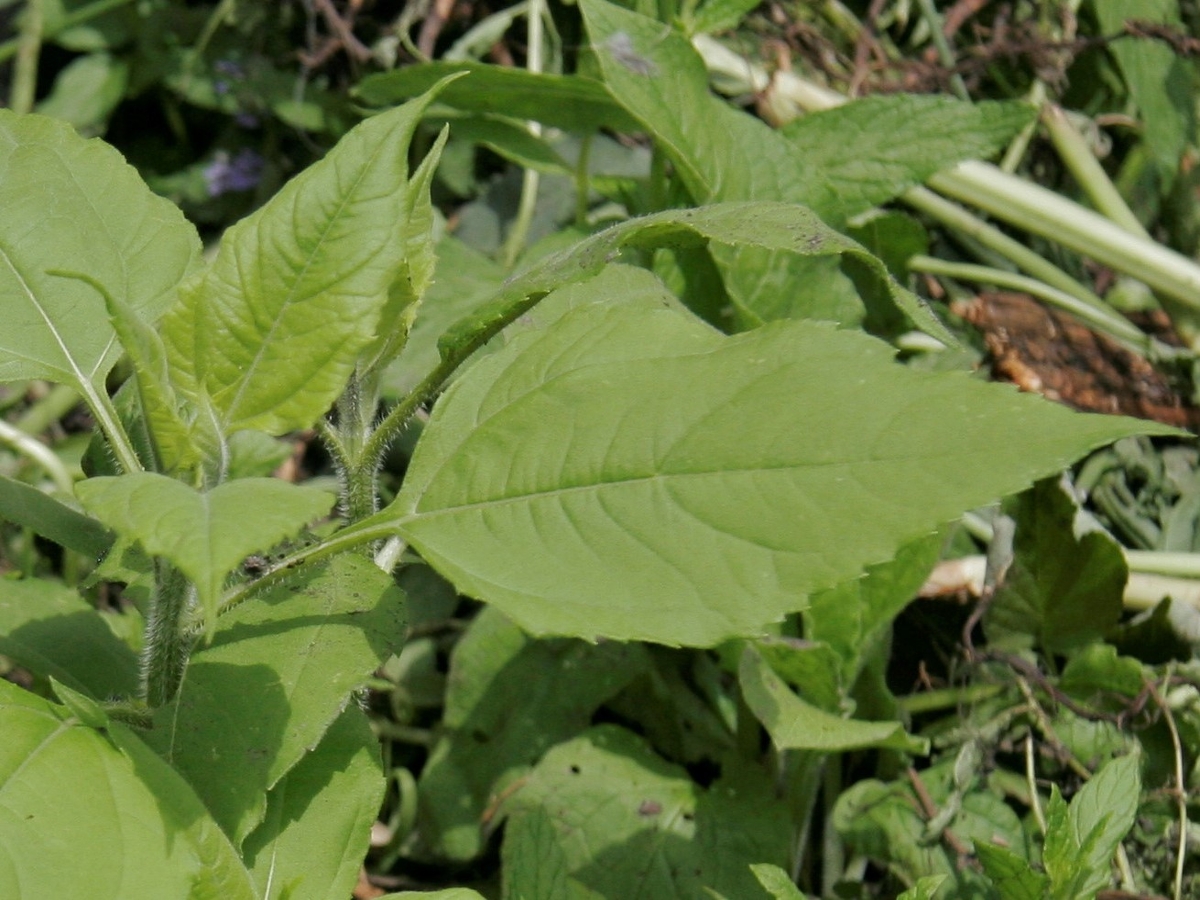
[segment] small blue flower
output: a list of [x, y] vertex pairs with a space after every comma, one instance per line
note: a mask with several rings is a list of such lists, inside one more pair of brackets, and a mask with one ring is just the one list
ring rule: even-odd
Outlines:
[[265, 161], [258, 153], [249, 148], [243, 148], [231, 157], [227, 151], [221, 150], [216, 153], [213, 160], [203, 171], [209, 196], [216, 197], [228, 192], [250, 190], [257, 185], [261, 177]]

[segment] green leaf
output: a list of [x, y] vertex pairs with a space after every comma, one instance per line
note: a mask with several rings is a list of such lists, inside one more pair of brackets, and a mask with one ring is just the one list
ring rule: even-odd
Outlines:
[[426, 892], [422, 891], [391, 893], [381, 896], [376, 900], [487, 900], [482, 895], [473, 890], [465, 888], [451, 888], [442, 890]]
[[553, 819], [542, 809], [534, 809], [511, 820], [506, 826], [502, 854], [503, 900], [542, 900], [546, 898], [561, 898], [565, 900], [598, 900], [602, 895], [590, 890], [577, 880], [570, 877], [567, 854], [559, 842]]
[[975, 846], [975, 854], [1001, 900], [1046, 900], [1050, 887], [1049, 879], [1044, 875], [1033, 870], [1028, 861], [1004, 847], [979, 841]]
[[[1169, 186], [1178, 171], [1181, 155], [1196, 133], [1196, 112], [1194, 102], [1192, 75], [1186, 62], [1165, 43], [1154, 39], [1113, 40], [1106, 47], [1116, 60], [1132, 99], [1141, 114], [1144, 142], [1158, 163], [1164, 186]], [[1183, 29], [1177, 0], [1094, 0], [1090, 5], [1104, 34], [1119, 34], [1128, 20], [1162, 23], [1181, 33]]]
[[151, 745], [190, 782], [220, 825], [238, 846], [265, 817], [267, 795], [320, 740], [346, 705], [348, 697], [387, 659], [404, 634], [403, 594], [370, 561], [350, 554], [300, 571], [295, 580], [279, 586], [227, 613], [211, 646], [193, 653], [176, 699], [154, 712], [155, 729], [146, 736]]
[[199, 492], [166, 476], [148, 472], [90, 479], [75, 486], [81, 503], [97, 518], [118, 533], [136, 540], [149, 554], [166, 558], [190, 579], [196, 587], [208, 632], [215, 627], [221, 590], [226, 577], [248, 554], [269, 548], [281, 540], [297, 533], [303, 526], [328, 513], [336, 498], [322, 490], [264, 477], [227, 482], [207, 492]]
[[101, 523], [36, 488], [0, 474], [0, 519], [26, 528], [66, 548], [96, 559], [103, 555], [112, 545], [114, 537]]
[[989, 641], [1011, 647], [1027, 647], [1035, 644], [1050, 652], [1062, 653], [1100, 639], [1121, 617], [1128, 570], [1121, 548], [1111, 536], [1099, 530], [1083, 531], [1088, 527], [1082, 520], [1076, 525], [1078, 509], [1057, 479], [1046, 479], [1015, 502], [1017, 525], [1014, 547], [1014, 559], [983, 622]]
[[100, 614], [74, 591], [54, 582], [36, 579], [20, 580], [0, 577], [0, 652], [39, 677], [51, 677], [98, 700], [135, 694], [138, 683], [138, 662], [136, 656], [105, 621], [109, 614]]
[[934, 900], [941, 886], [946, 880], [946, 876], [927, 876], [920, 879], [915, 885], [898, 896], [896, 900]]
[[557, 174], [574, 177], [575, 171], [546, 139], [531, 133], [526, 122], [506, 117], [483, 115], [460, 115], [445, 120], [450, 127], [454, 140], [484, 146], [516, 165], [546, 173]]
[[613, 98], [603, 84], [580, 76], [531, 73], [522, 69], [467, 62], [459, 63], [436, 62], [402, 67], [389, 72], [370, 75], [360, 81], [354, 93], [361, 102], [374, 106], [389, 105], [424, 93], [450, 75], [469, 72], [469, 77], [449, 84], [439, 95], [438, 102], [468, 112], [497, 114], [511, 119], [536, 120], [548, 126], [570, 131], [589, 133], [602, 129], [626, 132], [636, 130], [637, 125]]
[[758, 6], [757, 0], [707, 0], [700, 7], [687, 29], [690, 34], [711, 34], [732, 29], [741, 21], [743, 17]]
[[493, 602], [530, 632], [708, 646], [732, 636], [748, 635], [806, 605], [806, 595], [854, 577], [944, 521], [1057, 470], [1090, 448], [1133, 432], [1167, 433], [1169, 428], [1129, 419], [1080, 415], [1005, 387], [981, 383], [963, 373], [924, 373], [898, 366], [887, 345], [862, 335], [807, 322], [778, 323], [728, 338], [661, 300], [618, 303], [605, 291], [595, 291], [594, 302], [571, 310], [543, 330], [525, 333], [469, 369], [443, 395], [422, 435], [399, 498], [363, 527], [393, 526], [464, 593]]
[[433, 94], [428, 94], [402, 107], [367, 120], [348, 133], [327, 156], [291, 181], [262, 208], [226, 231], [211, 267], [185, 285], [181, 301], [164, 320], [163, 332], [176, 390], [201, 408], [210, 403], [227, 432], [250, 427], [276, 434], [308, 426], [325, 413], [352, 373], [357, 355], [374, 340], [391, 284], [404, 273], [409, 140]]
[[1086, 853], [1086, 865], [1080, 867], [1094, 874], [1084, 882], [1081, 892], [1091, 892], [1110, 885], [1112, 858], [1117, 848], [1133, 826], [1138, 808], [1141, 786], [1139, 757], [1134, 753], [1107, 762], [1075, 795], [1068, 810], [1069, 825]]
[[767, 665], [757, 651], [748, 646], [743, 653], [739, 667], [739, 680], [746, 703], [767, 730], [776, 748], [780, 750], [795, 749], [812, 750], [828, 753], [876, 747], [890, 748], [916, 754], [928, 754], [929, 740], [907, 735], [901, 722], [870, 722], [839, 717], [807, 703], [789, 689]]
[[836, 191], [842, 220], [865, 212], [896, 197], [945, 168], [967, 159], [988, 158], [1000, 150], [1035, 116], [1035, 108], [1023, 102], [983, 102], [970, 104], [948, 96], [896, 94], [862, 98], [835, 108], [807, 115], [784, 126], [781, 131], [808, 164], [816, 166]]
[[477, 617], [452, 654], [442, 738], [436, 744], [420, 780], [422, 833], [440, 855], [459, 860], [475, 858], [484, 848], [479, 819], [496, 794], [536, 762], [548, 748], [585, 730], [596, 708], [648, 667], [643, 648], [611, 642], [596, 645], [577, 641], [533, 641], [494, 609], [486, 609]]
[[87, 897], [102, 900], [158, 900], [165, 897], [258, 900], [235, 851], [184, 781], [120, 724], [110, 721], [103, 732], [74, 723], [69, 709], [48, 702], [0, 680], [0, 730], [5, 736], [0, 772], [0, 897]]
[[97, 140], [85, 141], [67, 124], [39, 116], [22, 116], [0, 109], [0, 204], [6, 212], [0, 228], [0, 319], [6, 323], [0, 337], [0, 381], [39, 378], [69, 384], [81, 392], [94, 409], [104, 406], [104, 379], [121, 352], [100, 295], [89, 284], [48, 274], [66, 265], [104, 287], [109, 295], [121, 298], [140, 316], [150, 322], [168, 307], [182, 278], [199, 262], [200, 242], [195, 230], [172, 203], [154, 195], [117, 151]]
[[1085, 871], [1086, 862], [1081, 855], [1080, 837], [1071, 826], [1067, 804], [1056, 785], [1051, 785], [1051, 795], [1045, 809], [1046, 825], [1042, 861], [1050, 880], [1053, 897], [1065, 899], [1092, 873]]
[[38, 113], [68, 122], [81, 132], [91, 135], [102, 133], [110, 115], [124, 97], [129, 79], [129, 63], [104, 52], [78, 57], [65, 66], [57, 76], [50, 94], [37, 107]]
[[363, 711], [353, 704], [344, 710], [313, 749], [271, 789], [268, 799], [263, 822], [246, 839], [242, 851], [262, 900], [342, 900], [352, 893], [369, 846], [370, 830], [382, 804], [385, 784], [379, 758], [378, 742]]
[[681, 768], [661, 761], [633, 734], [612, 726], [599, 726], [576, 739], [553, 748], [503, 806], [514, 822], [533, 812], [550, 818], [573, 878], [605, 897], [691, 898], [705, 895], [705, 889], [739, 899], [769, 897], [748, 868], [752, 862], [787, 863], [790, 830], [784, 805], [777, 800], [764, 776], [743, 773], [716, 781], [707, 791], [696, 786]]
[[805, 895], [800, 891], [787, 873], [779, 866], [758, 863], [750, 866], [751, 870], [759, 882], [770, 894], [776, 900], [805, 900]]
[[524, 272], [508, 280], [498, 295], [449, 329], [439, 340], [439, 349], [445, 359], [469, 353], [557, 288], [592, 277], [610, 265], [622, 249], [693, 248], [716, 244], [735, 250], [781, 251], [787, 254], [846, 261], [869, 275], [898, 308], [902, 308], [931, 333], [956, 341], [919, 300], [891, 279], [882, 263], [844, 236], [824, 225], [808, 211], [793, 204], [766, 202], [723, 203], [697, 209], [671, 210], [623, 222], [561, 251], [540, 259]]

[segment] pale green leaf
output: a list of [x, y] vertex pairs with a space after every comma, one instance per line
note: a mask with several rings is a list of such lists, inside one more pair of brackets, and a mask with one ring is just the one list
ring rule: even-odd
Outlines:
[[48, 274], [63, 269], [83, 274], [151, 322], [170, 304], [180, 280], [199, 262], [200, 242], [195, 230], [169, 201], [154, 195], [117, 151], [97, 140], [83, 141], [68, 124], [39, 116], [22, 116], [0, 109], [0, 206], [6, 211], [0, 229], [0, 319], [6, 324], [0, 334], [0, 382], [37, 377], [73, 385], [96, 407], [105, 376], [121, 353], [101, 295], [85, 281]]
[[534, 641], [492, 608], [478, 616], [451, 656], [443, 735], [432, 750], [420, 781], [422, 835], [442, 856], [462, 860], [477, 856], [485, 847], [479, 819], [495, 795], [517, 776], [525, 772], [550, 747], [585, 730], [595, 709], [648, 667], [643, 648], [611, 642], [596, 645], [577, 641]]
[[217, 821], [238, 845], [263, 820], [268, 792], [315, 746], [349, 701], [349, 697], [389, 655], [404, 635], [403, 596], [387, 575], [359, 556], [346, 555], [299, 572], [295, 578], [226, 613], [211, 646], [193, 653], [177, 698], [155, 712], [155, 727], [146, 740], [191, 783]]
[[226, 900], [258, 900], [237, 854], [184, 781], [119, 723], [109, 722], [103, 733], [76, 723], [71, 712], [0, 680], [0, 730], [5, 736], [0, 759], [0, 896], [15, 898], [86, 897], [98, 900], [160, 900], [164, 898], [222, 898]]
[[358, 353], [373, 342], [390, 286], [404, 271], [409, 142], [432, 94], [360, 123], [326, 157], [289, 182], [269, 203], [225, 232], [216, 258], [206, 271], [184, 285], [182, 300], [163, 321], [163, 334], [177, 391], [197, 405], [212, 404], [226, 432], [252, 427], [275, 434], [310, 426], [333, 403], [353, 370]]
[[188, 577], [196, 587], [207, 628], [215, 626], [221, 589], [227, 576], [248, 554], [269, 548], [330, 511], [336, 498], [325, 491], [270, 478], [252, 478], [223, 483], [210, 491], [200, 492], [167, 476], [146, 472], [129, 475], [88, 479], [75, 487], [80, 501], [96, 518], [123, 536], [136, 540], [149, 554], [166, 558]]
[[728, 338], [663, 302], [627, 302], [598, 291], [594, 303], [572, 309], [544, 330], [527, 332], [464, 372], [434, 408], [397, 501], [365, 525], [392, 525], [463, 592], [495, 603], [530, 632], [706, 646], [735, 635], [752, 634], [805, 604], [808, 593], [844, 582], [950, 518], [1056, 471], [1089, 449], [1127, 434], [1170, 432], [1154, 423], [1079, 414], [960, 373], [921, 373], [895, 364], [889, 346], [863, 335], [805, 322], [778, 323]]
[[750, 866], [751, 870], [760, 883], [771, 895], [776, 900], [805, 900], [805, 895], [800, 891], [786, 871], [778, 866], [767, 864], [757, 863]]
[[688, 27], [689, 34], [711, 34], [732, 29], [741, 21], [743, 17], [759, 5], [758, 0], [707, 0], [699, 8]]
[[450, 888], [431, 892], [422, 891], [391, 893], [381, 896], [376, 900], [486, 900], [483, 896], [474, 890], [465, 888]]
[[280, 780], [269, 793], [264, 821], [246, 839], [242, 851], [262, 900], [342, 900], [352, 894], [368, 849], [371, 827], [382, 804], [385, 784], [379, 758], [378, 742], [363, 711], [352, 704], [334, 721], [317, 746]]
[[604, 897], [673, 899], [705, 896], [705, 889], [744, 900], [769, 897], [750, 870], [750, 863], [786, 864], [790, 830], [785, 806], [777, 801], [763, 773], [738, 773], [703, 790], [690, 780], [683, 769], [658, 759], [637, 736], [615, 726], [601, 726], [552, 749], [503, 805], [512, 822], [534, 811], [549, 817], [572, 877]]
[[81, 598], [78, 593], [54, 582], [36, 579], [18, 580], [0, 578], [0, 652], [39, 677], [50, 677], [101, 700], [134, 693], [138, 684], [138, 661], [131, 649], [118, 638], [105, 620], [110, 614], [101, 614]]
[[124, 97], [129, 78], [129, 65], [125, 60], [113, 56], [106, 52], [98, 52], [75, 58], [59, 72], [49, 95], [36, 106], [38, 113], [68, 122], [81, 132], [91, 136], [102, 132], [110, 115]]
[[946, 876], [940, 875], [936, 876], [927, 876], [920, 879], [914, 886], [898, 896], [897, 900], [933, 900], [941, 887], [946, 880]]
[[1085, 882], [1084, 891], [1092, 891], [1109, 885], [1112, 881], [1111, 866], [1114, 852], [1133, 826], [1138, 808], [1141, 787], [1139, 755], [1129, 754], [1108, 762], [1080, 789], [1072, 800], [1068, 812], [1070, 826], [1086, 853], [1086, 864], [1079, 867], [1092, 871], [1092, 877]]
[[532, 73], [522, 69], [468, 62], [458, 63], [435, 62], [401, 67], [389, 72], [371, 75], [361, 80], [355, 89], [356, 98], [369, 105], [387, 105], [420, 95], [452, 74], [469, 73], [469, 77], [450, 84], [439, 96], [439, 102], [467, 112], [498, 114], [509, 118], [540, 121], [546, 125], [570, 131], [591, 132], [604, 128], [619, 131], [635, 131], [636, 123], [612, 97], [604, 85], [581, 76]]
[[789, 689], [752, 647], [746, 647], [739, 668], [739, 680], [746, 703], [766, 729], [777, 750], [802, 749], [828, 753], [876, 747], [883, 747], [919, 754], [928, 753], [928, 740], [909, 736], [900, 722], [870, 722], [839, 717], [806, 702]]

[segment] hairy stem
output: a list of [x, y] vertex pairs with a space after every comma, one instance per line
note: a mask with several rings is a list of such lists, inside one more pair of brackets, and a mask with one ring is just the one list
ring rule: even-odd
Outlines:
[[186, 578], [175, 568], [163, 560], [156, 563], [156, 590], [146, 627], [144, 648], [142, 654], [142, 695], [152, 709], [171, 701], [178, 690], [194, 639], [185, 630], [193, 588]]

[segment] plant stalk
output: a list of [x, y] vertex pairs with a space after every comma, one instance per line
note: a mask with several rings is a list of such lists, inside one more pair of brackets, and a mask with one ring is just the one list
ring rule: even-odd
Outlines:
[[44, 28], [43, 0], [28, 0], [25, 6], [24, 15], [18, 42], [9, 107], [15, 112], [23, 114], [32, 112], [36, 96], [37, 73]]
[[192, 646], [193, 640], [185, 628], [194, 589], [182, 573], [165, 561], [156, 561], [156, 591], [145, 632], [145, 642], [142, 654], [142, 697], [151, 708], [156, 708], [170, 701], [178, 691]]

